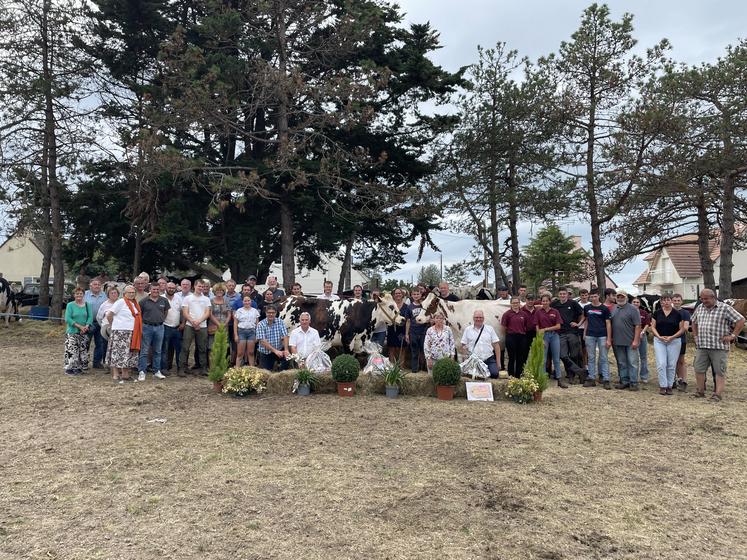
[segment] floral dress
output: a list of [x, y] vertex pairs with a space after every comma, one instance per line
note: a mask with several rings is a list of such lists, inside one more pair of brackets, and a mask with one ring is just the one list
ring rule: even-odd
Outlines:
[[426, 333], [424, 343], [424, 352], [426, 359], [435, 361], [444, 357], [453, 357], [455, 350], [455, 344], [451, 328], [445, 327], [439, 332], [435, 326], [431, 326]]

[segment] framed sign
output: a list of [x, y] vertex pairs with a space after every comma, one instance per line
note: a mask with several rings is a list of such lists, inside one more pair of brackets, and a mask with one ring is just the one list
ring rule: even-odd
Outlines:
[[493, 395], [492, 384], [485, 382], [465, 382], [467, 398], [470, 401], [494, 401]]

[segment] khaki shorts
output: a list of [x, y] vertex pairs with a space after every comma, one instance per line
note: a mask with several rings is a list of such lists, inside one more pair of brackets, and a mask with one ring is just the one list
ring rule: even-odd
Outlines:
[[696, 351], [693, 366], [696, 373], [706, 373], [709, 367], [712, 367], [714, 374], [726, 377], [728, 357], [728, 350], [724, 350], [701, 348], [697, 348]]

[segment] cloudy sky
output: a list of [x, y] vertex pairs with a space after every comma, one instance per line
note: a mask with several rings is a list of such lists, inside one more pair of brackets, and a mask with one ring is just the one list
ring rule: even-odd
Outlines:
[[[556, 51], [561, 41], [568, 40], [579, 24], [581, 13], [592, 2], [572, 0], [464, 0], [456, 1], [434, 0], [399, 0], [407, 23], [429, 22], [440, 33], [442, 48], [433, 55], [434, 61], [453, 71], [476, 60], [477, 46], [492, 47], [498, 42], [506, 42], [508, 47], [531, 59]], [[613, 20], [618, 20], [625, 11], [634, 14], [634, 34], [641, 52], [666, 37], [672, 45], [670, 56], [675, 60], [691, 64], [713, 61], [724, 52], [725, 47], [747, 36], [747, 3], [739, 0], [712, 0], [707, 2], [695, 0], [613, 0], [608, 2]], [[474, 244], [464, 236], [448, 232], [433, 236], [443, 253], [444, 266], [462, 260]], [[427, 250], [420, 263], [416, 261], [417, 253], [415, 246], [408, 251], [407, 264], [392, 276], [408, 281], [416, 276], [422, 265], [439, 264], [439, 254]], [[629, 263], [622, 272], [611, 275], [619, 285], [632, 289], [631, 283], [645, 268], [641, 259]], [[560, 224], [568, 235], [582, 235], [584, 246], [590, 247], [589, 224], [568, 221]], [[525, 245], [537, 229], [536, 225], [522, 224], [520, 244]]]

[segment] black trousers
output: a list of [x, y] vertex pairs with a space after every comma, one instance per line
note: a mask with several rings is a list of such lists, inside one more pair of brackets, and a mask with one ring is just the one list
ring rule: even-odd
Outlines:
[[505, 342], [508, 355], [508, 366], [507, 370], [509, 375], [516, 378], [521, 377], [522, 372], [527, 359], [528, 350], [527, 341], [527, 336], [523, 334], [508, 333], [506, 336]]

